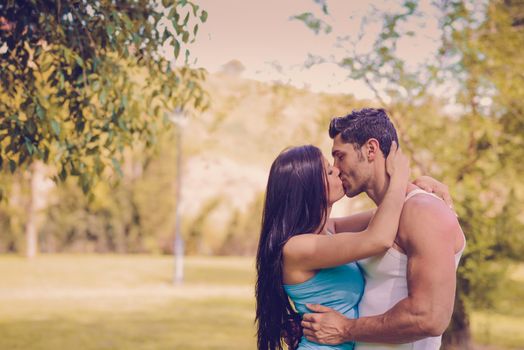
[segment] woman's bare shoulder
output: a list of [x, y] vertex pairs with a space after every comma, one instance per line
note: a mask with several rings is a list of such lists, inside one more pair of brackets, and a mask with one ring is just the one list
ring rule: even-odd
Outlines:
[[290, 238], [285, 244], [283, 248], [283, 253], [285, 258], [292, 259], [301, 259], [308, 256], [313, 248], [316, 241], [320, 235], [308, 233], [298, 234]]

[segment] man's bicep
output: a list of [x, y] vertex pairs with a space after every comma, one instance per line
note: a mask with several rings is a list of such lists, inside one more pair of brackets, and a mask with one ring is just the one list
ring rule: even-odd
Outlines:
[[409, 294], [416, 308], [426, 315], [431, 327], [436, 327], [436, 329], [445, 328], [449, 322], [453, 308], [456, 283], [456, 276], [454, 252], [456, 228], [452, 220], [446, 216], [445, 212], [440, 214], [431, 208], [422, 208], [421, 212], [411, 218], [409, 224], [405, 226], [406, 234], [406, 252], [408, 256], [407, 278]]

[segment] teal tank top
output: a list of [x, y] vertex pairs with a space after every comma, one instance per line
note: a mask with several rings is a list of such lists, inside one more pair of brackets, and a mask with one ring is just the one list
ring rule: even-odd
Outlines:
[[[363, 275], [357, 263], [353, 262], [345, 265], [320, 270], [310, 279], [302, 283], [290, 285], [283, 285], [287, 294], [293, 302], [297, 310], [301, 315], [312, 312], [307, 309], [306, 304], [320, 304], [331, 308], [341, 313], [349, 318], [358, 318], [358, 304], [362, 296], [364, 289], [364, 280]], [[354, 347], [354, 342], [337, 345], [323, 345], [309, 341], [303, 336], [300, 341], [298, 349], [303, 350], [307, 349], [352, 350]]]

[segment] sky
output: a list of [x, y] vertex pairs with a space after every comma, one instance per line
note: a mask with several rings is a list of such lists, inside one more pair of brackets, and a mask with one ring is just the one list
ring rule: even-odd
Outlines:
[[[307, 68], [305, 64], [309, 55], [326, 57], [332, 61], [337, 61], [346, 56], [344, 48], [336, 47], [336, 37], [348, 36], [353, 41], [361, 34], [356, 50], [363, 53], [372, 47], [373, 40], [380, 31], [381, 27], [380, 17], [371, 15], [373, 11], [388, 12], [399, 10], [401, 5], [394, 1], [358, 1], [340, 0], [328, 2], [329, 16], [324, 15], [319, 5], [313, 0], [280, 1], [276, 0], [257, 1], [253, 0], [194, 0], [209, 13], [208, 21], [201, 26], [196, 41], [190, 48], [192, 56], [197, 59], [195, 66], [205, 68], [210, 72], [219, 72], [224, 64], [234, 59], [239, 60], [245, 67], [242, 77], [263, 81], [276, 82], [288, 84], [318, 92], [341, 93], [350, 93], [359, 98], [372, 98], [373, 94], [363, 82], [347, 79], [348, 71], [341, 68], [335, 63], [326, 62]], [[399, 54], [410, 65], [414, 66], [430, 59], [437, 48], [437, 41], [440, 35], [435, 10], [427, 1], [421, 1], [419, 7], [425, 16], [414, 18], [407, 26], [408, 31], [412, 29], [416, 32], [415, 37], [405, 37], [399, 43]], [[313, 12], [332, 25], [333, 29], [330, 34], [321, 33], [316, 34], [300, 21], [290, 18], [305, 12]], [[369, 18], [365, 26], [361, 26], [364, 17]]]

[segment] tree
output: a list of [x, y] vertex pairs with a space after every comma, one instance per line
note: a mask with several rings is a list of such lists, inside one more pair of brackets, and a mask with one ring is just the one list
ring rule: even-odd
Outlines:
[[206, 96], [200, 85], [205, 72], [187, 68], [190, 54], [186, 44], [194, 41], [200, 24], [206, 21], [208, 13], [189, 1], [112, 1], [70, 0], [53, 2], [42, 0], [7, 1], [0, 5], [0, 76], [0, 169], [24, 170], [35, 161], [53, 164], [57, 169], [56, 180], [64, 180], [68, 175], [78, 176], [78, 181], [85, 193], [89, 193], [94, 183], [100, 179], [107, 167], [121, 174], [120, 163], [124, 146], [137, 143], [153, 144], [158, 130], [168, 124], [163, 112], [187, 104], [199, 109], [206, 105]]
[[[523, 7], [511, 1], [490, 1], [480, 2], [458, 0], [435, 3], [433, 9], [438, 14], [439, 48], [427, 61], [414, 67], [407, 64], [399, 48], [401, 40], [417, 36], [417, 20], [429, 15], [419, 10], [417, 1], [399, 1], [397, 9], [380, 12], [375, 10], [361, 21], [361, 32], [354, 36], [338, 36], [337, 45], [345, 49], [346, 55], [331, 60], [348, 69], [348, 78], [364, 81], [381, 105], [387, 109], [399, 131], [403, 147], [410, 153], [417, 172], [428, 173], [440, 178], [452, 187], [460, 222], [469, 240], [458, 275], [458, 290], [453, 319], [443, 342], [449, 347], [468, 348], [470, 341], [469, 316], [472, 307], [490, 307], [495, 301], [496, 292], [504, 272], [504, 260], [516, 252], [503, 243], [517, 240], [523, 219], [511, 216], [514, 225], [502, 225], [508, 218], [507, 207], [516, 207], [516, 213], [523, 211], [523, 185], [516, 179], [522, 168], [524, 128], [521, 115], [524, 110], [523, 68], [524, 62], [517, 48], [524, 46]], [[328, 4], [321, 0], [322, 10], [317, 14], [303, 14], [297, 18], [317, 33], [319, 28], [330, 28]], [[373, 24], [380, 24], [381, 28], [369, 50], [362, 50], [362, 39]], [[455, 112], [446, 112], [444, 107], [453, 104]]]

